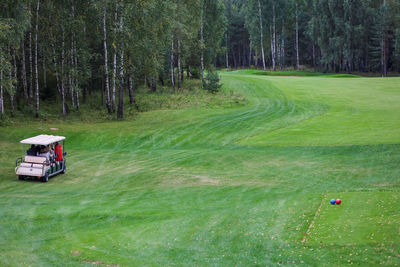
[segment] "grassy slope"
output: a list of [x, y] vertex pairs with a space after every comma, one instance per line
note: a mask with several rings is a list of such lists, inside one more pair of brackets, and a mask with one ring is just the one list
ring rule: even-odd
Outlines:
[[[380, 79], [363, 78], [355, 79], [308, 77], [273, 77], [234, 72], [223, 74], [224, 90], [233, 90], [247, 98], [248, 105], [222, 109], [195, 108], [183, 110], [162, 110], [143, 113], [132, 121], [85, 124], [76, 122], [3, 127], [0, 132], [0, 265], [32, 264], [41, 266], [65, 263], [76, 265], [99, 261], [108, 264], [137, 265], [214, 265], [319, 264], [400, 264], [400, 246], [399, 223], [400, 154], [399, 105], [400, 91], [396, 86], [400, 80], [396, 78]], [[49, 131], [49, 127], [58, 127], [68, 140], [68, 173], [53, 179], [47, 184], [17, 181], [13, 172], [13, 159], [21, 153], [17, 142], [24, 137]], [[342, 206], [330, 206], [328, 200], [340, 196], [343, 200]], [[307, 231], [306, 242], [301, 243]]]

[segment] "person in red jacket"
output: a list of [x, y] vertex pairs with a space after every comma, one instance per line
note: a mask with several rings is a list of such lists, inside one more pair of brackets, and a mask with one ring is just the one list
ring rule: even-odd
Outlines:
[[61, 145], [57, 142], [55, 146], [55, 150], [54, 151], [56, 159], [56, 161], [62, 161], [63, 156], [62, 149]]

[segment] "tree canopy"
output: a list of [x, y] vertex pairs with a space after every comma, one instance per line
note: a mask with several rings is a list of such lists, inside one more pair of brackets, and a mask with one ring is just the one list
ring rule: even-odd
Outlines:
[[81, 98], [85, 101], [90, 93], [100, 93], [104, 97], [101, 105], [111, 113], [117, 112], [118, 118], [123, 118], [124, 92], [129, 93], [129, 103], [135, 105], [134, 90], [142, 80], [149, 85], [152, 91], [157, 91], [157, 80], [179, 90], [184, 82], [184, 71], [189, 76], [199, 72], [204, 81], [204, 71], [218, 68], [259, 67], [277, 69], [294, 68], [298, 69], [311, 68], [327, 72], [374, 72], [386, 76], [391, 72], [400, 72], [400, 0], [164, 0], [69, 0], [65, 1], [29, 0], [2, 0], [0, 6], [0, 113], [3, 118], [5, 114], [5, 101], [13, 114], [16, 102], [18, 107], [26, 107], [40, 117], [40, 102], [47, 99], [60, 99], [60, 112], [65, 117], [72, 108], [79, 111]]

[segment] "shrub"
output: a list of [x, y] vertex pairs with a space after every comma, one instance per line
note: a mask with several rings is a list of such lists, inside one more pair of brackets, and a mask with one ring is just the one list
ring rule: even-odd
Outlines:
[[200, 79], [201, 77], [201, 73], [199, 69], [200, 68], [193, 68], [191, 71], [191, 73], [192, 77], [196, 79]]
[[208, 72], [206, 76], [205, 80], [203, 83], [203, 88], [208, 91], [212, 93], [215, 93], [219, 91], [222, 86], [222, 84], [220, 84], [220, 77], [217, 72]]

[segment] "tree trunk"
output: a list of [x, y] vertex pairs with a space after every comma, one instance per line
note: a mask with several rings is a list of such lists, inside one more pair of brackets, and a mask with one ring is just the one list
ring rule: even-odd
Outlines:
[[313, 66], [315, 69], [316, 65], [316, 60], [315, 47], [315, 43], [313, 39], [312, 49], [313, 59]]
[[106, 0], [103, 0], [104, 7], [103, 14], [103, 25], [104, 41], [103, 39], [104, 51], [105, 69], [105, 73], [106, 93], [106, 104], [108, 111], [108, 113], [111, 113], [110, 98], [109, 78], [108, 73], [108, 60], [107, 45], [106, 26]]
[[284, 20], [282, 23], [282, 32], [281, 43], [282, 41], [281, 48], [281, 65], [282, 63], [281, 67], [283, 71], [285, 68], [285, 42], [284, 25]]
[[[117, 118], [119, 119], [123, 119], [123, 104], [124, 84], [124, 47], [121, 39], [120, 46], [120, 70], [119, 77], [120, 81], [119, 88], [119, 100], [118, 105]], [[121, 12], [120, 17], [120, 32], [122, 35], [123, 29], [123, 15]], [[123, 1], [120, 2], [123, 4]]]
[[250, 40], [249, 47], [249, 53], [248, 66], [251, 67], [252, 59], [252, 47], [251, 49], [252, 45], [252, 43]]
[[191, 69], [189, 63], [187, 66], [187, 78], [190, 78], [191, 73]]
[[179, 38], [177, 42], [178, 44], [178, 90], [181, 90], [182, 77], [181, 64], [181, 49], [180, 44], [181, 46], [180, 40]]
[[277, 59], [279, 65], [279, 69], [282, 70], [282, 65], [281, 50], [281, 38], [279, 38], [279, 41], [277, 43], [277, 57], [278, 61]]
[[102, 79], [102, 83], [101, 98], [101, 105], [103, 106], [105, 104], [104, 101], [104, 93], [105, 89], [104, 82], [104, 78]]
[[242, 67], [245, 67], [246, 65], [246, 59], [247, 61], [246, 56], [246, 48], [244, 43], [242, 46]]
[[174, 67], [174, 38], [172, 34], [171, 43], [171, 50], [170, 65], [171, 85], [174, 90], [175, 88], [175, 84]]
[[261, 50], [262, 56], [263, 69], [266, 70], [265, 57], [264, 52], [263, 35], [262, 18], [261, 5], [260, 0], [258, 0], [259, 16], [260, 33]]
[[43, 73], [43, 82], [44, 88], [47, 88], [47, 80], [46, 65], [46, 61], [44, 53], [44, 50], [43, 53], [42, 63]]
[[69, 85], [70, 89], [71, 103], [72, 107], [75, 107], [75, 100], [74, 102], [75, 96], [74, 84], [73, 75], [70, 73], [72, 72], [73, 60], [73, 42], [71, 42], [71, 49], [70, 56], [71, 54], [70, 61], [70, 65], [71, 67], [69, 73]]
[[30, 74], [29, 98], [30, 105], [33, 105], [33, 63], [32, 46], [32, 31], [30, 31], [29, 34], [29, 52], [30, 70]]
[[[15, 115], [14, 114], [14, 95], [13, 88], [11, 88], [9, 89], [10, 101], [10, 106], [11, 116]], [[14, 85], [12, 81], [13, 78], [12, 73], [12, 69], [10, 64], [8, 77], [9, 81], [9, 85], [11, 86], [15, 86]], [[9, 54], [11, 54], [11, 50], [9, 48]]]
[[129, 86], [129, 90], [130, 104], [132, 105], [136, 105], [136, 103], [134, 93], [134, 82], [131, 75], [129, 75], [128, 78]]
[[39, 90], [38, 71], [38, 18], [39, 14], [40, 0], [37, 1], [36, 13], [35, 32], [35, 81], [36, 93], [35, 91], [36, 97], [36, 117], [39, 117]]
[[80, 106], [79, 95], [79, 91], [77, 90], [75, 90], [76, 98], [76, 107], [78, 112], [79, 112]]
[[237, 62], [235, 50], [235, 47], [233, 47], [232, 51], [232, 55], [234, 63], [234, 67], [237, 68]]
[[272, 67], [275, 71], [276, 67], [275, 56], [274, 41], [273, 34], [272, 28], [273, 29], [271, 25], [270, 26], [270, 32], [271, 38], [270, 36], [271, 44], [271, 55], [272, 63]]
[[382, 76], [385, 77], [387, 76], [387, 63], [388, 41], [385, 24], [386, 20], [386, 15], [387, 17], [386, 10], [386, 0], [384, 0], [383, 3], [382, 8], [383, 6], [383, 11], [381, 25], [381, 58]]
[[203, 34], [204, 26], [203, 17], [202, 17], [200, 33], [201, 39], [201, 73], [202, 83], [204, 83], [204, 38]]
[[61, 95], [61, 92], [59, 80], [59, 76], [58, 72], [57, 63], [55, 47], [53, 39], [54, 38], [53, 33], [52, 26], [50, 26], [50, 35], [52, 40], [51, 45], [53, 53], [53, 60], [54, 68], [56, 79], [56, 85], [58, 93]]
[[14, 73], [15, 89], [15, 96], [17, 104], [18, 105], [19, 105], [18, 88], [18, 76], [16, 57], [16, 53], [14, 49], [13, 52], [13, 56], [12, 54], [13, 62]]
[[[113, 114], [115, 112], [116, 98], [116, 84], [117, 66], [117, 48], [115, 44], [114, 46], [113, 63], [113, 67], [112, 86], [112, 110]], [[114, 26], [114, 38], [116, 38], [116, 34], [117, 28], [116, 30], [117, 15], [118, 17], [117, 10], [117, 4], [115, 4], [114, 21], [115, 25]], [[118, 40], [114, 39], [114, 43], [117, 43], [117, 41]]]
[[298, 25], [298, 6], [296, 2], [296, 67], [298, 71], [300, 70], [299, 55], [299, 42]]
[[26, 74], [26, 64], [25, 53], [25, 49], [24, 36], [22, 36], [21, 45], [22, 53], [21, 51], [22, 56], [22, 60], [21, 65], [22, 65], [21, 76], [23, 87], [24, 99], [26, 104], [29, 104], [28, 92]]
[[152, 92], [156, 92], [157, 88], [157, 81], [156, 76], [153, 76], [152, 79], [151, 90]]
[[226, 51], [225, 56], [226, 64], [226, 68], [229, 68], [229, 60], [228, 51], [229, 53], [228, 44], [228, 40], [227, 33], [225, 34], [226, 44]]
[[116, 78], [117, 60], [117, 51], [114, 51], [113, 60], [113, 67], [112, 84], [112, 111], [114, 114], [115, 110], [116, 94]]
[[62, 113], [64, 118], [65, 118], [67, 114], [66, 115], [65, 98], [65, 85], [64, 81], [65, 81], [64, 75], [64, 71], [65, 53], [65, 33], [63, 25], [62, 28], [62, 43], [61, 62], [61, 93], [62, 109]]
[[238, 51], [238, 63], [239, 67], [242, 66], [243, 66], [243, 62], [241, 62], [242, 58], [241, 53], [241, 48], [239, 44]]
[[3, 89], [3, 72], [1, 67], [0, 69], [0, 113], [1, 119], [4, 119], [4, 106]]
[[276, 57], [276, 24], [275, 7], [275, 0], [273, 0], [273, 48], [274, 52], [273, 61], [273, 70], [276, 71], [276, 61], [275, 63]]
[[[73, 29], [72, 36], [72, 64], [74, 67], [75, 72], [72, 80], [75, 91], [76, 99], [76, 108], [79, 113], [80, 105], [79, 97], [78, 80], [77, 76], [78, 68], [77, 56], [76, 41], [76, 37], [75, 32]], [[73, 20], [75, 17], [75, 6], [76, 5], [72, 4], [72, 14]]]

